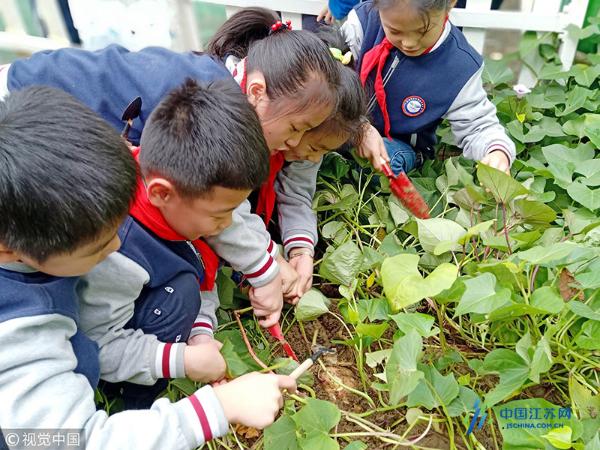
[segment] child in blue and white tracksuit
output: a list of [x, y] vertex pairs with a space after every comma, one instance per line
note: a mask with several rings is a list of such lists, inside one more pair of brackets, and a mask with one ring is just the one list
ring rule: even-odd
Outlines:
[[358, 61], [358, 71], [370, 97], [369, 105], [372, 123], [383, 137], [394, 173], [410, 171], [418, 165], [418, 154], [432, 154], [437, 141], [435, 131], [443, 119], [448, 121], [457, 146], [461, 148], [465, 157], [481, 161], [506, 172], [515, 158], [515, 147], [498, 120], [495, 107], [488, 99], [482, 84], [483, 59], [469, 44], [461, 31], [448, 21], [448, 12], [455, 2], [448, 0], [442, 10], [425, 11], [429, 28], [423, 22], [419, 1], [369, 0], [355, 7], [350, 13], [342, 30], [354, 56]]

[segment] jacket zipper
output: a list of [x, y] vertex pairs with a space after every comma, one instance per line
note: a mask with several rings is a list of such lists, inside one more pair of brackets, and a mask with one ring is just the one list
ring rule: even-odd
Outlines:
[[[383, 79], [383, 83], [384, 89], [395, 70], [395, 69], [399, 63], [399, 59], [397, 55], [395, 55], [391, 65], [384, 77]], [[367, 108], [368, 113], [371, 113], [375, 105], [376, 101], [376, 96], [374, 93], [369, 101]]]

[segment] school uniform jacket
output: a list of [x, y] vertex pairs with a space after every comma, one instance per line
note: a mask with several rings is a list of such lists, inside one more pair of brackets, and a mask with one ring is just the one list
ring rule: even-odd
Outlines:
[[82, 429], [86, 449], [131, 448], [191, 449], [201, 446], [205, 441], [227, 434], [228, 424], [219, 401], [211, 387], [204, 387], [191, 396], [174, 403], [165, 398], [156, 401], [149, 410], [123, 412], [109, 416], [102, 410], [95, 410], [94, 393], [99, 374], [98, 346], [82, 333], [78, 311], [79, 306], [76, 291], [77, 277], [64, 278], [47, 275], [21, 264], [0, 265], [0, 423], [3, 429], [56, 428]]
[[[160, 342], [155, 334], [146, 333], [132, 322], [136, 308], [143, 324], [158, 330], [164, 327], [189, 330], [193, 324], [184, 322], [197, 316], [201, 303], [200, 284], [204, 276], [202, 261], [193, 246], [187, 241], [171, 241], [162, 239], [129, 216], [120, 227], [118, 232], [121, 243], [119, 250], [109, 256], [81, 278], [78, 288], [81, 304], [81, 326], [87, 335], [98, 343], [100, 348], [101, 378], [110, 382], [127, 381], [139, 384], [152, 385], [160, 378], [185, 378], [184, 361], [185, 342], [188, 336], [173, 336], [173, 342]], [[144, 303], [149, 304], [150, 308], [144, 307]]]
[[[470, 159], [480, 160], [493, 150], [501, 150], [509, 157], [511, 164], [515, 158], [515, 147], [498, 120], [495, 107], [488, 99], [482, 84], [483, 59], [469, 44], [460, 30], [447, 21], [439, 39], [428, 53], [414, 57], [406, 56], [395, 47], [391, 52], [382, 71], [391, 126], [390, 134], [392, 138], [401, 140], [424, 152], [431, 152], [436, 142], [435, 130], [443, 119], [447, 119], [456, 143], [463, 151], [464, 156]], [[357, 61], [359, 71], [365, 53], [382, 41], [385, 36], [378, 13], [370, 0], [357, 6], [349, 13], [347, 22], [342, 26], [342, 31]], [[383, 136], [384, 124], [381, 110], [373, 94], [369, 102], [373, 124]], [[367, 81], [367, 89], [372, 88], [375, 75], [373, 70]]]

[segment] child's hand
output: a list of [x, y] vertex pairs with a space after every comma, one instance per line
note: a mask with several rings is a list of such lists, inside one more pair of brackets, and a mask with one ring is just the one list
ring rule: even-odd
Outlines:
[[259, 319], [259, 323], [262, 327], [267, 328], [278, 323], [283, 305], [282, 280], [280, 273], [275, 277], [272, 281], [265, 285], [260, 287], [251, 287], [248, 294], [255, 314]]
[[313, 257], [308, 253], [294, 253], [293, 248], [290, 252], [291, 256], [289, 260], [290, 265], [294, 267], [298, 274], [297, 292], [298, 296], [296, 300], [293, 304], [296, 304], [298, 301], [312, 286], [314, 263]]
[[334, 21], [335, 20], [327, 5], [325, 5], [319, 14], [316, 19], [317, 22], [324, 21], [326, 24], [331, 25]]
[[208, 342], [196, 343], [192, 345], [186, 345], [184, 352], [184, 364], [186, 376], [194, 381], [208, 383], [222, 379], [225, 375], [226, 371], [226, 363], [220, 352], [222, 345], [219, 341], [212, 339]]
[[277, 260], [280, 268], [280, 272], [282, 279], [282, 289], [283, 297], [288, 301], [292, 301], [298, 297], [299, 285], [298, 287], [299, 276], [296, 270], [289, 262], [285, 260], [282, 256], [278, 255]]
[[482, 163], [502, 171], [510, 175], [510, 161], [507, 155], [503, 151], [499, 150], [493, 150], [484, 157], [481, 161]]
[[362, 139], [357, 149], [359, 156], [368, 159], [376, 170], [381, 171], [382, 167], [381, 161], [382, 157], [388, 164], [390, 160], [382, 138], [378, 131], [370, 124], [366, 123], [365, 125], [366, 129]]
[[233, 424], [240, 424], [254, 428], [262, 429], [273, 423], [279, 410], [283, 405], [283, 396], [281, 390], [285, 389], [291, 393], [296, 392], [296, 383], [294, 379], [288, 376], [272, 374], [262, 374], [254, 372], [242, 376], [227, 383], [214, 387], [214, 391], [222, 406], [228, 421]]

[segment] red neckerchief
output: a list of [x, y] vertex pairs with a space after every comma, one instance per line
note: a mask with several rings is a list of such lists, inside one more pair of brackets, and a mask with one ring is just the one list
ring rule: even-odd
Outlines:
[[283, 167], [285, 160], [284, 156], [282, 152], [278, 152], [270, 157], [270, 169], [268, 178], [261, 186], [259, 190], [257, 207], [256, 208], [256, 214], [261, 215], [266, 225], [268, 225], [272, 217], [274, 209], [276, 197], [274, 186], [275, 180], [279, 172]]
[[[270, 156], [270, 169], [268, 178], [260, 187], [258, 195], [258, 201], [256, 209], [256, 213], [262, 217], [267, 227], [271, 219], [273, 214], [276, 198], [276, 194], [274, 188], [274, 183], [277, 176], [284, 164], [285, 160], [284, 156], [282, 152], [278, 152]], [[244, 61], [242, 66], [243, 74], [240, 83], [240, 87], [243, 93], [246, 93], [247, 85], [246, 87], [247, 79], [246, 65]], [[236, 67], [234, 77], [238, 75]]]
[[[162, 239], [173, 241], [188, 241], [185, 237], [177, 233], [166, 221], [158, 208], [151, 204], [147, 196], [146, 188], [140, 176], [137, 182], [135, 198], [130, 208], [129, 214]], [[200, 285], [201, 291], [209, 291], [213, 289], [217, 273], [219, 261], [218, 257], [203, 239], [198, 239], [191, 242], [200, 255], [202, 259], [204, 267], [204, 277]], [[137, 162], [139, 163], [139, 157], [140, 147], [136, 147], [132, 152]]]
[[[384, 122], [384, 132], [385, 136], [391, 139], [390, 134], [391, 125], [387, 108], [385, 88], [384, 89], [382, 72], [387, 59], [391, 51], [394, 47], [392, 43], [385, 36], [382, 41], [364, 54], [360, 70], [360, 77], [362, 85], [365, 86], [368, 77], [372, 71], [376, 68], [376, 74], [374, 86], [375, 95], [379, 106], [381, 110]], [[434, 44], [423, 52], [422, 55], [428, 54], [439, 40], [444, 32], [446, 24], [448, 20], [447, 16], [442, 27], [440, 35]]]

